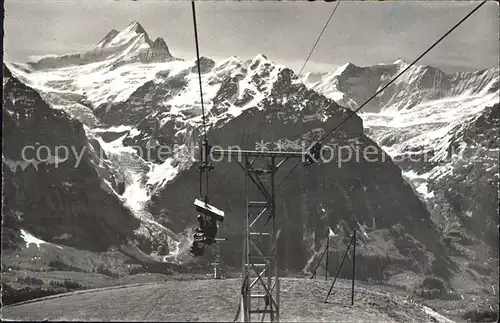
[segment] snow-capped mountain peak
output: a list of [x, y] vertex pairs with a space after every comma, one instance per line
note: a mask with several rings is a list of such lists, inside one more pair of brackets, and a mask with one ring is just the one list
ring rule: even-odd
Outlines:
[[349, 70], [349, 69], [356, 68], [357, 66], [349, 62], [343, 65], [336, 69], [332, 76], [340, 75], [345, 72]]
[[144, 29], [138, 22], [134, 21], [135, 22], [130, 23], [126, 28], [114, 36], [110, 42], [106, 44], [106, 48], [112, 47], [116, 47], [126, 45], [132, 41], [140, 38], [144, 41], [149, 43], [150, 40], [148, 35]]
[[94, 49], [100, 49], [104, 48], [112, 41], [115, 36], [119, 34], [119, 31], [115, 29], [112, 29], [105, 37], [94, 46]]
[[158, 50], [164, 50], [168, 51], [168, 47], [164, 39], [160, 37], [157, 37], [153, 43], [152, 43], [151, 47]]
[[138, 33], [146, 33], [146, 32], [142, 25], [137, 21], [132, 21], [125, 29], [124, 31], [128, 30], [131, 31]]
[[397, 60], [393, 62], [393, 64], [398, 65], [408, 65], [408, 63], [404, 60], [402, 58], [398, 58]]
[[145, 30], [137, 21], [133, 21], [126, 27], [120, 31], [113, 29], [90, 50], [86, 52], [82, 53], [67, 54], [60, 56], [45, 57], [33, 63], [28, 63], [30, 67], [36, 70], [41, 70], [63, 68], [71, 66], [81, 66], [96, 63], [102, 63], [102, 67], [110, 67], [114, 68], [125, 63], [139, 62], [144, 63], [168, 62], [176, 59], [172, 56], [164, 39], [159, 37], [153, 42]]
[[267, 58], [266, 56], [260, 53], [259, 53], [252, 59], [249, 65], [251, 69], [255, 69], [262, 64], [269, 63], [271, 63]]
[[253, 61], [266, 61], [268, 60], [266, 55], [261, 54], [263, 53], [259, 53], [254, 57]]

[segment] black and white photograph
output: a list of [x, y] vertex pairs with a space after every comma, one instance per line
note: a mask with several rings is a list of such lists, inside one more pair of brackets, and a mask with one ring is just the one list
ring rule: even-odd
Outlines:
[[497, 1], [370, 1], [178, 0], [6, 0], [3, 4], [1, 315], [2, 321], [300, 322], [498, 322], [499, 316], [500, 5]]

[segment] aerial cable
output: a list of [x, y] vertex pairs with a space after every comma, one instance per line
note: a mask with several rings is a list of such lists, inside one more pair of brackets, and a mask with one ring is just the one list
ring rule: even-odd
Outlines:
[[340, 0], [338, 0], [336, 5], [325, 25], [322, 30], [320, 34], [312, 48], [308, 56], [302, 66], [298, 74], [298, 76], [300, 76], [304, 68], [315, 49], [328, 25], [331, 19], [335, 13], [340, 3]]
[[[416, 59], [407, 67], [395, 77], [388, 83], [378, 91], [364, 103], [359, 107], [351, 112], [347, 117], [330, 131], [323, 136], [317, 141], [315, 145], [319, 145], [331, 134], [365, 106], [373, 99], [387, 88], [391, 84], [417, 62], [452, 32], [457, 28], [466, 20], [479, 9], [488, 1], [484, 0], [476, 7], [463, 18], [447, 32], [435, 42], [422, 54]], [[298, 165], [301, 162], [299, 161], [291, 170], [285, 177], [282, 181], [278, 186], [279, 187], [284, 181]]]
[[301, 160], [299, 160], [295, 165], [287, 174], [276, 187], [275, 190], [277, 190], [285, 181], [292, 173], [297, 167], [301, 162]]
[[[330, 22], [338, 7], [340, 3], [340, 0], [338, 0], [337, 3], [332, 12], [323, 28], [318, 37], [310, 52], [302, 66], [297, 76], [300, 76], [302, 72], [308, 61], [312, 55], [322, 36]], [[302, 161], [300, 159], [295, 165], [285, 176], [282, 180], [276, 187], [277, 190], [292, 173]]]
[[200, 90], [200, 94], [202, 113], [202, 117], [204, 136], [205, 141], [207, 138], [205, 115], [203, 97], [202, 85], [201, 72], [201, 68], [199, 50], [197, 27], [195, 8], [195, 2], [191, 0], [192, 6], [193, 19], [194, 27], [195, 40], [196, 48], [197, 64], [198, 72], [199, 86]]
[[388, 83], [384, 86], [359, 107], [351, 112], [347, 117], [319, 140], [318, 139], [318, 143], [320, 143], [324, 140], [330, 135], [338, 128], [365, 106], [373, 99], [382, 92], [390, 85], [410, 68], [415, 64], [424, 56], [457, 28], [467, 19], [473, 14], [488, 1], [484, 0], [475, 8], [470, 12], [455, 25], [447, 32], [435, 42], [425, 51], [417, 58], [402, 71], [397, 75]]
[[[204, 198], [204, 202], [208, 204], [208, 194], [209, 172], [215, 167], [208, 161], [211, 147], [208, 143], [207, 133], [206, 126], [206, 119], [204, 107], [203, 96], [203, 92], [201, 74], [201, 64], [200, 60], [197, 27], [195, 7], [195, 2], [191, 0], [192, 6], [193, 20], [194, 28], [194, 32], [196, 48], [196, 52], [199, 84], [202, 114], [203, 139], [203, 143], [200, 150], [201, 164], [199, 167], [200, 175], [200, 195]], [[202, 185], [202, 172], [206, 173], [205, 185], [206, 184], [205, 194], [203, 194]]]

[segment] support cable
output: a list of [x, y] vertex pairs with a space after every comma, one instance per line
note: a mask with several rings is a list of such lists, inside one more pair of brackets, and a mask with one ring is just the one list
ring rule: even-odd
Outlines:
[[325, 25], [322, 30], [320, 34], [312, 48], [312, 49], [309, 54], [301, 68], [297, 76], [300, 76], [304, 68], [315, 49], [328, 25], [331, 19], [335, 13], [340, 3], [340, 0], [338, 0], [336, 5]]
[[[314, 51], [322, 36], [330, 22], [338, 7], [341, 1], [339, 0], [337, 2], [337, 3], [332, 12], [323, 28], [318, 37], [310, 52], [302, 66], [297, 76], [299, 77], [303, 71], [303, 70]], [[278, 185], [276, 188], [276, 191], [283, 183], [292, 173], [302, 161], [303, 160], [299, 160], [291, 170], [287, 173], [283, 179]]]
[[329, 297], [332, 291], [337, 279], [339, 275], [343, 264], [346, 258], [350, 248], [353, 242], [355, 242], [355, 239], [357, 230], [355, 229], [354, 228], [353, 234], [347, 247], [339, 266], [337, 270], [337, 272], [332, 284], [325, 299], [324, 303], [327, 303]]
[[277, 190], [285, 181], [292, 173], [302, 161], [300, 159], [295, 165], [285, 176], [281, 181], [276, 187], [275, 190]]
[[207, 140], [206, 124], [205, 119], [205, 114], [203, 98], [202, 84], [201, 75], [201, 68], [199, 50], [197, 27], [195, 8], [195, 2], [191, 1], [192, 5], [192, 9], [194, 26], [195, 41], [196, 47], [197, 64], [198, 72], [199, 86], [200, 90], [200, 94], [202, 113], [202, 119], [204, 135], [204, 139]]
[[[199, 45], [198, 38], [196, 17], [195, 6], [195, 2], [191, 1], [192, 5], [192, 9], [194, 29], [196, 49], [197, 64], [200, 93], [202, 116], [203, 138], [204, 138], [203, 143], [201, 149], [201, 158], [202, 164], [199, 169], [200, 173], [200, 195], [204, 198], [204, 202], [208, 204], [208, 194], [209, 176], [209, 172], [213, 169], [213, 165], [209, 163], [208, 159], [210, 152], [211, 146], [209, 146], [208, 142], [206, 126], [206, 119], [203, 98], [203, 92], [201, 74], [201, 65], [199, 51]], [[205, 181], [205, 194], [203, 194], [202, 189], [202, 176], [201, 172], [205, 172], [206, 176]]]

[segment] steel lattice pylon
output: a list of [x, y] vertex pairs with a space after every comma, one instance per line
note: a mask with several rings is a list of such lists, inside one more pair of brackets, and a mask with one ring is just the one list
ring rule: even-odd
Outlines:
[[[305, 153], [299, 152], [232, 151], [222, 150], [215, 150], [211, 152], [214, 157], [225, 155], [236, 158], [245, 174], [245, 182], [246, 206], [245, 229], [243, 243], [242, 278], [241, 298], [239, 312], [239, 320], [245, 322], [251, 322], [257, 315], [262, 323], [266, 317], [269, 322], [279, 322], [280, 312], [280, 287], [278, 266], [277, 243], [279, 232], [276, 221], [275, 192], [276, 187], [275, 176], [281, 165], [290, 158], [303, 158]], [[250, 196], [253, 192], [248, 189], [251, 182], [261, 198], [259, 201], [250, 200]], [[264, 167], [258, 168], [254, 167], [255, 162], [259, 160]]]

